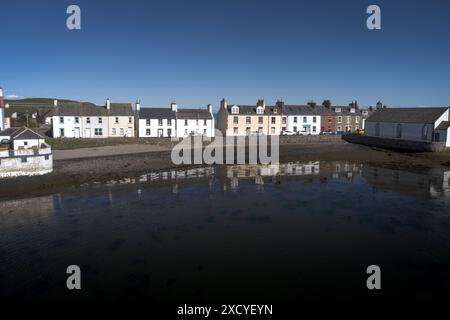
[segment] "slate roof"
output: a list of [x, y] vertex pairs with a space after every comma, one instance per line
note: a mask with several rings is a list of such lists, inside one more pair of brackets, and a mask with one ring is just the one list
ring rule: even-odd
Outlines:
[[[339, 116], [362, 116], [362, 112], [358, 107], [353, 114], [351, 111], [351, 107], [349, 106], [333, 106], [332, 108], [336, 115]], [[336, 112], [336, 108], [340, 108], [341, 110], [340, 112]]]
[[62, 103], [59, 103], [57, 107], [55, 108], [54, 113], [55, 116], [133, 116], [133, 112], [131, 103], [110, 103], [110, 108], [109, 112], [106, 108], [106, 105], [101, 106], [97, 106], [91, 103], [81, 102], [66, 102]]
[[0, 131], [0, 136], [10, 136], [10, 139], [15, 140], [20, 140], [39, 139], [43, 139], [45, 138], [28, 128], [24, 127], [20, 128], [9, 128], [1, 132]]
[[384, 122], [407, 123], [433, 123], [449, 108], [437, 107], [432, 107], [428, 108], [392, 108], [382, 109], [378, 110], [368, 117], [366, 121], [369, 122]]
[[207, 109], [178, 109], [177, 114], [177, 118], [180, 119], [206, 119], [204, 120], [212, 119], [212, 115], [211, 114]]
[[[110, 103], [110, 109], [108, 113], [109, 115], [114, 116], [131, 116], [135, 115], [133, 113], [132, 104], [130, 103]], [[106, 106], [103, 107], [106, 109]]]
[[435, 130], [447, 130], [450, 126], [450, 121], [442, 121], [436, 128]]
[[139, 118], [142, 119], [175, 119], [176, 117], [176, 113], [169, 108], [141, 108], [139, 112]]
[[[232, 104], [227, 106], [227, 108], [228, 114], [232, 115], [233, 114], [231, 111], [232, 107], [236, 106], [239, 107], [239, 115], [257, 115], [257, 106], [255, 105], [240, 105]], [[274, 106], [266, 106], [266, 107], [264, 111], [264, 115], [275, 114], [281, 114], [280, 110], [279, 109], [281, 108], [277, 108], [277, 113], [273, 113], [273, 109], [277, 107]]]
[[318, 112], [315, 111], [310, 107], [306, 105], [285, 105], [284, 108], [283, 113], [287, 115], [318, 115]]
[[105, 107], [98, 107], [91, 103], [85, 103], [75, 102], [73, 103], [61, 103], [55, 108], [54, 113], [55, 116], [107, 116], [107, 111]]

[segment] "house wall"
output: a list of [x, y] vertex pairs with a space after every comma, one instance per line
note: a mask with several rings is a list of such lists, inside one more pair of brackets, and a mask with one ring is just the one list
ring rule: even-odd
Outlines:
[[[130, 115], [132, 116], [108, 116], [109, 132], [109, 137], [134, 137], [134, 116]], [[118, 122], [116, 124], [116, 118], [118, 118]], [[131, 122], [129, 121], [131, 118]]]
[[[0, 178], [6, 177], [29, 176], [46, 174], [53, 171], [53, 156], [50, 148], [47, 150], [39, 150], [38, 154], [35, 154], [32, 150], [24, 151], [14, 152], [12, 156], [0, 154]], [[24, 163], [24, 159], [26, 159]]]
[[[67, 116], [61, 117], [57, 116], [53, 116], [52, 119], [52, 128], [53, 136], [54, 138], [58, 138], [62, 137], [60, 131], [60, 129], [64, 129], [64, 137], [70, 138], [74, 138], [75, 136], [75, 117], [71, 116]], [[60, 122], [60, 118], [64, 119], [63, 123]], [[81, 124], [79, 124], [78, 127], [81, 127]]]
[[450, 128], [448, 128], [447, 131], [446, 146], [446, 147], [450, 147]]
[[[108, 117], [104, 116], [103, 117], [97, 116], [92, 116], [88, 117], [81, 117], [82, 128], [81, 133], [81, 138], [109, 138], [109, 128]], [[98, 133], [100, 133], [100, 128], [102, 135], [96, 135], [96, 128]], [[88, 123], [88, 119], [91, 121]]]
[[[321, 128], [321, 115], [289, 115], [287, 118], [287, 130], [300, 133], [304, 135], [309, 135], [307, 134], [316, 135], [320, 134]], [[306, 118], [306, 121], [303, 119]], [[315, 117], [315, 122], [314, 120]]]
[[0, 131], [4, 130], [5, 128], [5, 113], [4, 108], [0, 107]]
[[[280, 135], [282, 130], [282, 127], [286, 127], [286, 131], [287, 129], [287, 116], [283, 116], [286, 117], [286, 124], [282, 124], [282, 116], [279, 114], [272, 114], [267, 116], [268, 120], [268, 125], [266, 133], [268, 135]], [[272, 123], [272, 119], [274, 119], [276, 123]]]
[[[54, 138], [61, 138], [60, 129], [64, 129], [64, 137], [69, 138], [108, 138], [108, 127], [109, 129], [108, 117], [104, 116], [103, 117], [97, 116], [85, 117], [78, 116], [78, 123], [75, 123], [75, 116], [64, 116], [64, 122], [62, 125], [60, 122], [60, 116], [52, 116], [52, 130]], [[95, 129], [102, 129], [101, 131], [102, 135], [95, 135]], [[87, 122], [88, 117], [90, 119], [90, 123]], [[77, 136], [76, 132], [79, 132], [79, 136]], [[103, 120], [100, 122], [99, 117]]]
[[330, 132], [334, 134], [336, 133], [336, 116], [330, 115], [325, 115], [321, 116], [321, 132]]
[[[380, 122], [380, 133], [379, 137], [394, 139], [431, 142], [433, 135], [434, 124], [427, 124], [428, 130], [428, 134], [426, 139], [422, 139], [422, 129], [425, 124], [406, 123], [402, 123], [402, 131], [401, 138], [397, 137], [397, 123]], [[376, 122], [366, 121], [365, 124], [365, 135], [370, 136], [376, 137]]]
[[228, 113], [225, 108], [221, 107], [219, 110], [218, 115], [216, 121], [216, 125], [217, 129], [221, 131], [222, 135], [226, 135], [227, 131]]
[[434, 128], [435, 128], [443, 121], [449, 121], [449, 109], [447, 109], [436, 121], [434, 124]]
[[39, 148], [42, 143], [46, 143], [44, 139], [37, 139], [19, 140], [15, 140], [14, 138], [13, 143], [13, 149], [15, 150], [19, 150], [17, 149], [22, 148], [26, 150], [29, 149], [35, 148]]
[[[196, 132], [202, 134], [204, 134], [209, 137], [214, 137], [214, 119], [207, 119], [205, 124], [204, 119], [198, 119], [198, 123], [196, 119], [176, 119], [176, 136], [180, 138], [188, 137], [191, 132]], [[188, 122], [186, 126], [185, 120]]]
[[336, 131], [338, 132], [342, 131], [345, 132], [349, 131], [352, 132], [363, 127], [362, 115], [360, 114], [342, 113], [336, 112]]
[[[147, 125], [147, 119], [139, 119], [139, 134], [138, 132], [139, 137], [159, 137], [158, 132], [161, 128], [163, 131], [163, 137], [169, 137], [168, 132], [169, 128], [171, 131], [171, 136], [174, 137], [176, 136], [176, 119], [170, 119], [171, 123], [169, 125], [169, 119], [162, 119], [162, 126], [159, 125], [159, 119], [150, 119], [150, 125]], [[147, 129], [151, 130], [150, 131], [150, 135], [147, 135]]]
[[[269, 117], [266, 115], [249, 115], [229, 114], [227, 120], [228, 126], [226, 130], [226, 136], [240, 136], [247, 135], [247, 128], [250, 128], [250, 132], [258, 132], [260, 128], [262, 128], [262, 132], [267, 135], [269, 126]], [[250, 117], [250, 125], [246, 121], [247, 117]], [[236, 116], [238, 120], [238, 123], [234, 123], [234, 119]], [[262, 117], [262, 124], [259, 123], [259, 117]], [[234, 128], [237, 128], [237, 132], [236, 134]]]

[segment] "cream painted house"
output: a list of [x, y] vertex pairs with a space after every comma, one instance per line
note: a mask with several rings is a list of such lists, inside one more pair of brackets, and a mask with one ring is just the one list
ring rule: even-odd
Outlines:
[[109, 137], [134, 137], [134, 115], [131, 103], [111, 103], [108, 98], [105, 105], [107, 112], [108, 116], [109, 132]]
[[221, 131], [223, 135], [230, 136], [238, 136], [258, 134], [256, 135], [279, 135], [285, 126], [286, 124], [286, 117], [282, 116], [283, 105], [280, 101], [274, 106], [266, 106], [265, 101], [260, 99], [255, 105], [244, 105], [228, 104], [227, 99], [222, 99], [217, 122], [217, 128]]

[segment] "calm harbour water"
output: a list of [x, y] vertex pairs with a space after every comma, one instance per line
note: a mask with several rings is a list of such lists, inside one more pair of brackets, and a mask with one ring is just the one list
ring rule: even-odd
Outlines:
[[[150, 174], [124, 180], [84, 186], [81, 191], [0, 202], [0, 297], [16, 298], [108, 299], [113, 298], [194, 299], [247, 299], [360, 298], [372, 297], [392, 299], [450, 297], [450, 171], [430, 174], [407, 172], [345, 162], [307, 162], [268, 167], [244, 166], [219, 166]], [[69, 292], [65, 286], [67, 265], [78, 264], [82, 270], [82, 291]], [[373, 264], [380, 265], [382, 274], [382, 290], [375, 293], [366, 289], [366, 267]]]

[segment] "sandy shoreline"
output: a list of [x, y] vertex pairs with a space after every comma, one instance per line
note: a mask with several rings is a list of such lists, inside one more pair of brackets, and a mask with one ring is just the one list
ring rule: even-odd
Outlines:
[[[150, 145], [145, 148], [140, 144], [138, 151], [136, 145], [126, 145], [118, 147], [102, 147], [99, 153], [97, 148], [90, 148], [74, 150], [55, 150], [54, 172], [45, 176], [33, 177], [22, 177], [0, 181], [0, 199], [17, 198], [63, 191], [69, 189], [75, 189], [86, 183], [95, 182], [101, 182], [129, 177], [156, 171], [175, 168], [179, 169], [192, 167], [192, 165], [175, 166], [171, 161], [171, 150], [169, 146], [160, 146]], [[341, 140], [328, 142], [305, 144], [284, 144], [280, 146], [280, 163], [299, 161], [348, 161], [360, 163], [376, 164], [396, 168], [408, 170], [420, 170], [443, 169], [441, 162], [428, 155], [400, 153], [351, 144]], [[74, 155], [78, 157], [69, 158]]]

